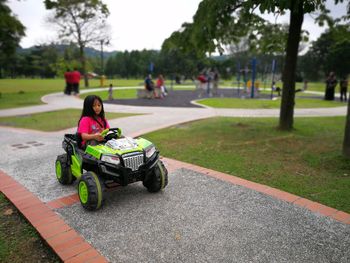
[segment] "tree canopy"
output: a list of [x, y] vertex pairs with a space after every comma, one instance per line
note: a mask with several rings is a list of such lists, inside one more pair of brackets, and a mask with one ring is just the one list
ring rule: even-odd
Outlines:
[[10, 8], [6, 4], [7, 0], [0, 0], [0, 65], [13, 56], [16, 50], [22, 37], [25, 36], [25, 28], [22, 24], [12, 13]]
[[85, 86], [88, 86], [88, 79], [86, 74], [86, 60], [84, 52], [84, 48], [90, 45], [95, 45], [101, 42], [108, 41], [110, 36], [106, 22], [106, 18], [109, 16], [109, 11], [106, 5], [101, 0], [45, 0], [44, 2], [47, 9], [54, 11], [54, 15], [49, 20], [50, 23], [58, 26], [61, 39], [70, 42], [76, 43], [79, 47], [83, 72], [85, 77]]
[[[178, 32], [176, 32], [168, 39], [164, 43], [165, 48], [180, 46], [182, 50], [186, 50], [186, 45], [191, 49], [203, 54], [207, 52], [211, 53], [215, 51], [223, 52], [223, 46], [233, 42], [237, 42], [241, 37], [249, 37], [251, 47], [257, 47], [262, 51], [270, 45], [262, 44], [270, 42], [273, 46], [273, 39], [267, 39], [263, 36], [268, 32], [273, 32], [273, 26], [257, 15], [256, 11], [278, 14], [282, 14], [286, 11], [290, 11], [290, 19], [286, 44], [284, 48], [286, 53], [285, 58], [285, 66], [282, 77], [283, 83], [283, 88], [279, 128], [285, 130], [291, 130], [293, 127], [293, 117], [295, 93], [295, 79], [298, 53], [301, 37], [304, 14], [313, 12], [317, 10], [321, 11], [323, 17], [320, 18], [319, 22], [324, 21], [327, 17], [327, 10], [325, 6], [325, 0], [318, 0], [314, 1], [304, 0], [203, 0], [199, 5], [198, 9], [193, 18], [193, 23], [184, 24], [182, 29]], [[343, 2], [343, 0], [335, 0], [335, 3]]]

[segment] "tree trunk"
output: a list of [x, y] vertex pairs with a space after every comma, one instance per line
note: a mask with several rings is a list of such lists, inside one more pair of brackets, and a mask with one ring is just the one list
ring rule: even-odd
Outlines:
[[88, 77], [87, 75], [86, 60], [84, 50], [84, 46], [79, 45], [81, 46], [79, 48], [80, 51], [80, 55], [82, 66], [83, 75], [84, 79], [84, 85], [86, 88], [89, 87]]
[[350, 98], [348, 101], [348, 106], [346, 120], [345, 131], [343, 143], [343, 155], [348, 158], [350, 159]]
[[[286, 54], [285, 64], [282, 77], [283, 85], [282, 94], [282, 98], [280, 111], [279, 128], [282, 130], [289, 130], [293, 129], [293, 119], [295, 99], [295, 77], [299, 45], [304, 14], [303, 7], [303, 1], [293, 1], [293, 5], [291, 9], [290, 20], [289, 32], [288, 36]], [[294, 4], [298, 3], [297, 8]]]

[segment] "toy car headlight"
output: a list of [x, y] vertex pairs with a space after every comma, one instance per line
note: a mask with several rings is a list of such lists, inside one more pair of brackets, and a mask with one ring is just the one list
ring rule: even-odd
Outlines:
[[151, 146], [145, 149], [145, 153], [147, 158], [150, 158], [156, 151], [156, 149], [154, 145]]
[[119, 165], [120, 163], [120, 158], [118, 156], [112, 155], [102, 155], [101, 160], [102, 161], [116, 165]]

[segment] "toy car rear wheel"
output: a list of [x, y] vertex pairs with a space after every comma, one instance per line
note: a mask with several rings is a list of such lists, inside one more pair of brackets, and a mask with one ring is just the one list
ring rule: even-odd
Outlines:
[[68, 185], [73, 183], [73, 178], [70, 167], [69, 166], [67, 162], [67, 154], [63, 154], [58, 156], [57, 157], [55, 164], [56, 177], [59, 182], [64, 185]]
[[162, 161], [158, 160], [157, 164], [155, 166], [152, 171], [148, 174], [143, 182], [143, 184], [147, 189], [148, 191], [153, 193], [159, 191], [167, 186], [168, 182], [168, 172], [164, 165]]
[[104, 200], [104, 185], [103, 183], [97, 174], [93, 172], [87, 172], [82, 175], [82, 176], [79, 182], [78, 187], [78, 193], [81, 204], [85, 209], [90, 210], [96, 210], [100, 208], [103, 204]]

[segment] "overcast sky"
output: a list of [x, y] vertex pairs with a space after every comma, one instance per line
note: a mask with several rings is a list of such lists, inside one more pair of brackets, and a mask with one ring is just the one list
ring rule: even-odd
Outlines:
[[[111, 27], [112, 33], [110, 46], [105, 50], [117, 50], [122, 51], [127, 50], [160, 49], [163, 41], [171, 35], [175, 31], [179, 29], [184, 22], [192, 22], [192, 18], [196, 11], [201, 0], [104, 0], [103, 2], [107, 4], [110, 14], [108, 21]], [[50, 42], [56, 38], [56, 33], [52, 31], [45, 21], [49, 13], [45, 8], [42, 0], [9, 0], [8, 3], [13, 12], [26, 27], [26, 37], [23, 38], [20, 44], [25, 48], [38, 44], [46, 43]], [[315, 40], [325, 29], [315, 25], [311, 16], [306, 14], [303, 28], [309, 31], [311, 40]], [[335, 1], [327, 0], [328, 5], [332, 10], [332, 14], [338, 16], [345, 13], [345, 5], [337, 6], [331, 5]], [[278, 22], [288, 22], [288, 17], [279, 18]]]

